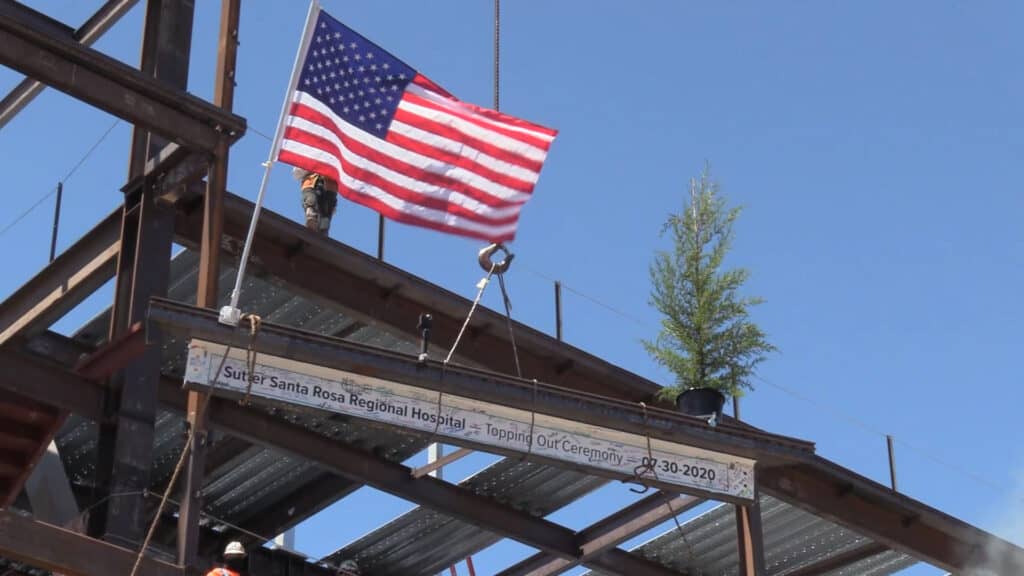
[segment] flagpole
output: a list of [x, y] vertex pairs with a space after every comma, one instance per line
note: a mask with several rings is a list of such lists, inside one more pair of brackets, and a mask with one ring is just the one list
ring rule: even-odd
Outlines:
[[242, 283], [244, 279], [251, 248], [262, 207], [265, 191], [272, 168], [277, 159], [288, 113], [301, 71], [300, 67], [307, 51], [313, 35], [316, 20], [320, 12], [319, 0], [311, 0], [302, 38], [295, 59], [291, 76], [278, 121], [268, 159], [262, 164], [265, 170], [260, 185], [252, 218], [250, 223], [229, 305], [221, 308], [219, 318], [221, 323], [236, 326], [240, 320], [241, 312], [238, 307]]

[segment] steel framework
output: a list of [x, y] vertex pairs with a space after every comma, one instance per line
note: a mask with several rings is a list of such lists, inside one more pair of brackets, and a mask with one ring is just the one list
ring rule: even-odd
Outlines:
[[[0, 127], [7, 123], [46, 85], [134, 124], [123, 204], [0, 305], [0, 386], [8, 392], [0, 409], [0, 471], [13, 479], [3, 501], [12, 502], [40, 450], [67, 413], [98, 424], [94, 493], [79, 496], [91, 509], [87, 534], [43, 523], [9, 509], [0, 509], [0, 556], [71, 575], [127, 574], [153, 511], [144, 494], [150, 489], [157, 414], [163, 407], [181, 412], [194, 433], [177, 519], [159, 518], [161, 533], [176, 545], [175, 563], [146, 557], [143, 574], [186, 574], [210, 565], [203, 552], [219, 537], [201, 525], [205, 476], [251, 446], [268, 446], [316, 464], [323, 470], [297, 496], [249, 526], [258, 534], [270, 534], [303, 519], [363, 483], [534, 547], [540, 552], [501, 574], [556, 574], [581, 564], [609, 574], [638, 576], [679, 574], [667, 566], [618, 548], [627, 538], [716, 495], [697, 491], [681, 496], [678, 486], [648, 482], [664, 490], [577, 532], [468, 489], [433, 478], [330, 435], [308, 429], [273, 413], [182, 388], [161, 370], [161, 347], [176, 336], [230, 342], [234, 332], [216, 321], [221, 256], [237, 256], [254, 206], [226, 191], [230, 146], [246, 132], [246, 120], [232, 113], [240, 1], [222, 0], [215, 92], [211, 103], [186, 93], [195, 5], [193, 0], [148, 0], [138, 69], [90, 49], [90, 45], [135, 5], [138, 0], [108, 0], [77, 30], [11, 0], [0, 0], [0, 62], [29, 76], [0, 102]], [[817, 575], [896, 549], [953, 572], [984, 561], [1001, 574], [1024, 571], [1023, 550], [817, 456], [811, 443], [769, 434], [729, 419], [713, 429], [701, 421], [637, 404], [650, 401], [658, 386], [568, 345], [555, 338], [515, 323], [523, 370], [543, 385], [504, 376], [513, 372], [505, 319], [486, 308], [476, 314], [460, 354], [483, 369], [441, 366], [398, 353], [266, 323], [259, 337], [259, 352], [373, 375], [412, 385], [756, 459], [758, 490], [859, 532], [874, 541], [802, 568], [792, 574]], [[468, 300], [270, 212], [263, 212], [253, 249], [256, 272], [280, 278], [297, 292], [325, 301], [342, 303], [355, 317], [351, 332], [372, 324], [414, 339], [417, 315], [428, 310], [434, 317], [434, 342], [452, 342], [470, 305]], [[98, 349], [78, 346], [46, 331], [48, 327], [113, 277], [118, 280], [105, 344]], [[744, 576], [766, 574], [761, 514], [757, 502], [736, 501], [736, 548]], [[171, 243], [176, 241], [199, 251], [196, 307], [167, 300]], [[263, 550], [254, 553], [254, 561], [271, 573], [328, 574], [327, 569]], [[46, 406], [48, 434], [24, 435], [15, 428]], [[559, 467], [565, 464], [467, 442], [469, 446]], [[591, 475], [610, 473], [582, 466]], [[207, 450], [214, 433], [222, 438]]]

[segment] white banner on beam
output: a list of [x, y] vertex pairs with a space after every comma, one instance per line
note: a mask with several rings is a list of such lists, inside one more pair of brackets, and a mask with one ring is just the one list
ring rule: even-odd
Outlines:
[[[285, 403], [323, 410], [430, 433], [458, 442], [464, 440], [631, 476], [645, 464], [652, 463], [657, 473], [647, 472], [645, 478], [683, 487], [693, 488], [743, 499], [753, 499], [755, 460], [652, 438], [648, 453], [647, 437], [538, 413], [534, 417], [531, 436], [531, 412], [458, 396], [442, 394], [439, 405], [437, 391], [259, 353], [252, 383], [251, 395]], [[193, 338], [190, 345], [185, 377], [185, 383], [210, 388], [216, 380], [215, 388], [236, 393], [245, 393], [249, 380], [244, 349], [232, 349], [217, 379], [214, 373], [221, 364], [226, 346]]]

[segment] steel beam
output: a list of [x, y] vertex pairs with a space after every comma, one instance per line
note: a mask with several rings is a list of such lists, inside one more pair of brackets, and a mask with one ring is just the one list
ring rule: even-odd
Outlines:
[[[986, 562], [999, 574], [1024, 573], [1024, 549], [889, 489], [838, 465], [813, 455], [797, 457], [788, 465], [768, 467], [759, 472], [760, 492], [776, 497], [816, 515], [848, 527], [883, 544], [955, 573]], [[348, 464], [355, 470], [345, 475], [358, 481], [369, 475], [382, 474], [393, 484], [436, 480], [427, 477], [412, 481], [409, 467], [384, 463], [385, 473], [367, 461], [378, 462], [366, 453], [303, 429], [222, 399], [216, 399], [212, 414], [214, 427], [262, 445], [288, 450], [333, 469], [334, 463], [343, 467], [346, 456], [353, 453], [360, 456]], [[18, 362], [25, 354], [0, 350], [0, 373], [10, 373], [28, 366], [30, 378], [0, 378], [0, 387], [21, 391], [28, 397], [85, 414], [100, 411], [88, 408], [102, 404], [104, 394], [100, 387], [51, 362]], [[178, 382], [164, 379], [159, 390], [161, 403], [179, 410], [185, 409], [185, 396]], [[316, 445], [304, 446], [307, 437], [317, 441]], [[309, 453], [324, 448], [326, 456]], [[76, 395], [65, 397], [63, 392], [73, 389]], [[431, 491], [431, 498], [444, 497]]]
[[[210, 402], [210, 418], [213, 425], [231, 434], [262, 445], [279, 448], [315, 462], [340, 475], [481, 527], [560, 557], [572, 559], [579, 555], [573, 531], [545, 520], [511, 508], [462, 488], [428, 476], [413, 478], [409, 467], [379, 459], [368, 453], [260, 412], [246, 409], [235, 402], [213, 397]], [[586, 563], [588, 567], [623, 576], [640, 576], [649, 575], [680, 576], [661, 565], [619, 550], [612, 550]]]
[[71, 39], [52, 35], [37, 25], [22, 5], [12, 0], [0, 0], [0, 64], [6, 65], [100, 109], [157, 133], [174, 142], [199, 150], [214, 151], [221, 136], [225, 134], [235, 140], [245, 132], [245, 120], [180, 90], [170, 88], [137, 70]]
[[117, 371], [122, 369], [131, 362], [145, 353], [146, 349], [145, 332], [141, 322], [137, 322], [115, 340], [109, 342], [81, 360], [75, 367], [75, 371], [87, 378], [97, 381], [105, 380]]
[[887, 547], [878, 543], [869, 543], [848, 551], [826, 558], [807, 566], [798, 569], [787, 574], [787, 576], [824, 576], [833, 571], [848, 567], [856, 563], [889, 551]]
[[51, 361], [7, 348], [0, 348], [0, 387], [43, 403], [77, 414], [94, 421], [100, 421], [104, 415], [104, 391], [103, 387], [70, 372], [64, 367]]
[[116, 210], [44, 268], [35, 276], [0, 304], [0, 347], [18, 336], [29, 337], [42, 332], [50, 325], [71, 310], [113, 276], [120, 247], [119, 235], [121, 210]]
[[[57, 257], [37, 274], [0, 304], [0, 347], [18, 337], [31, 338], [44, 332], [47, 328], [74, 308], [114, 276], [121, 244], [120, 237], [123, 209], [118, 208]], [[154, 194], [163, 194], [194, 180], [199, 171], [205, 167], [205, 157], [192, 153], [174, 144], [170, 144], [147, 163], [144, 175], [128, 183], [124, 189], [130, 193], [140, 192], [147, 182], [153, 183]]]
[[[585, 394], [546, 384], [467, 367], [450, 365], [446, 368], [438, 361], [421, 362], [413, 356], [326, 336], [322, 336], [263, 321], [256, 349], [261, 352], [315, 365], [355, 372], [435, 391], [577, 421], [672, 442], [764, 461], [780, 461], [785, 458], [813, 454], [813, 445], [804, 441], [747, 429], [708, 426], [706, 422], [671, 411], [640, 407], [634, 404]], [[229, 344], [237, 338], [236, 328], [219, 323], [216, 312], [158, 298], [151, 301], [148, 320], [167, 332]], [[723, 499], [722, 494], [714, 494], [713, 499]]]
[[589, 526], [576, 534], [577, 543], [582, 554], [579, 559], [572, 561], [552, 556], [542, 552], [534, 555], [501, 572], [496, 576], [549, 576], [562, 573], [577, 566], [582, 562], [615, 547], [636, 535], [671, 518], [694, 508], [705, 501], [697, 498], [664, 492], [657, 492]]
[[[246, 532], [237, 531], [230, 528], [218, 535], [218, 539], [202, 543], [201, 549], [204, 554], [215, 554], [231, 540], [239, 540], [249, 548], [250, 544], [261, 545], [275, 536], [294, 527], [304, 520], [319, 512], [339, 499], [350, 494], [363, 486], [357, 483], [330, 472], [325, 472], [296, 490], [295, 497], [276, 505], [272, 509], [260, 512], [251, 518], [238, 523]], [[260, 535], [261, 539], [256, 539], [250, 533]]]
[[814, 456], [799, 464], [765, 469], [759, 473], [758, 482], [762, 492], [854, 530], [884, 545], [911, 555], [937, 567], [956, 573], [978, 566], [986, 566], [996, 574], [1024, 574], [1024, 550], [1018, 547], [893, 491], [887, 487], [843, 468], [820, 457]]
[[[0, 556], [70, 576], [107, 576], [115, 574], [129, 574], [135, 562], [137, 552], [92, 539], [75, 532], [40, 522], [6, 509], [0, 509]], [[150, 558], [144, 558], [140, 567], [140, 573], [149, 576], [184, 576], [183, 570], [176, 566]]]
[[[417, 319], [422, 312], [433, 314], [432, 341], [439, 346], [453, 342], [471, 305], [469, 300], [304, 227], [271, 211], [263, 209], [254, 241], [252, 265], [284, 280], [301, 292], [342, 306], [362, 321], [385, 327], [418, 340]], [[513, 322], [523, 375], [566, 387], [619, 399], [649, 402], [659, 388], [656, 384], [518, 322]], [[515, 374], [508, 331], [503, 314], [482, 307], [477, 310], [458, 351], [458, 356], [499, 372]], [[225, 234], [243, 241], [255, 206], [248, 200], [230, 194], [225, 197]], [[201, 214], [197, 211], [192, 215], [181, 212], [177, 227], [178, 241], [186, 245], [199, 246], [201, 231]], [[227, 247], [233, 257], [241, 250]]]
[[[431, 474], [449, 464], [473, 453], [475, 451], [464, 448], [460, 448], [453, 452], [427, 463], [426, 465], [413, 469], [412, 474], [415, 477], [420, 477], [426, 475], [431, 475], [435, 477], [441, 477], [437, 474]], [[440, 446], [435, 443], [429, 447]]]
[[[90, 46], [98, 39], [136, 4], [139, 0], [109, 0], [75, 31], [57, 22], [51, 29], [52, 34], [66, 36], [80, 43], [84, 46]], [[7, 94], [0, 103], [0, 129], [11, 120], [44, 89], [45, 85], [36, 80], [26, 78]]]

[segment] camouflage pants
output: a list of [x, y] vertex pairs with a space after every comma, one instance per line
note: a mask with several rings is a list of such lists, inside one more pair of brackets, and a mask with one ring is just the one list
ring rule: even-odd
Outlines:
[[325, 234], [328, 231], [331, 219], [336, 209], [337, 203], [337, 193], [326, 190], [318, 190], [314, 188], [306, 188], [302, 190], [302, 202], [308, 227], [317, 229]]

